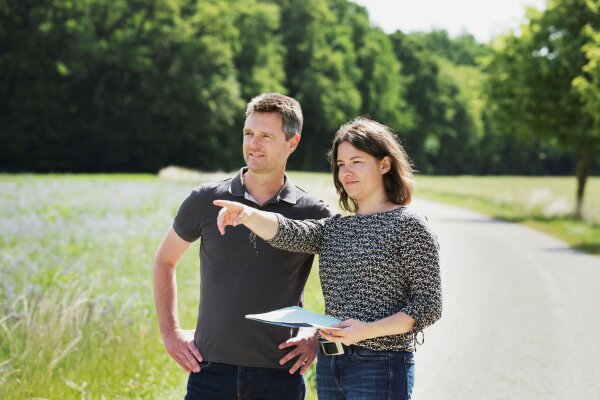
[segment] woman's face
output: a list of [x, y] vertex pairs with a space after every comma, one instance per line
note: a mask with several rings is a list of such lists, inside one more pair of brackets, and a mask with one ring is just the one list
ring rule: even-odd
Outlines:
[[385, 195], [383, 176], [390, 168], [390, 161], [389, 157], [379, 160], [367, 153], [356, 148], [348, 142], [343, 142], [338, 147], [337, 155], [338, 177], [349, 197], [361, 203], [371, 199], [376, 200], [381, 200], [381, 197]]

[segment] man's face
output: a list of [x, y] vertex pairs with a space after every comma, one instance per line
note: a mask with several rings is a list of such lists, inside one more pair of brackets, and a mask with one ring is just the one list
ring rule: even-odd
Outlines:
[[286, 140], [281, 115], [275, 112], [254, 112], [246, 119], [243, 131], [243, 155], [246, 163], [250, 171], [257, 173], [267, 173], [279, 170], [285, 170], [286, 161], [289, 156], [296, 148], [300, 137], [298, 134], [289, 140]]

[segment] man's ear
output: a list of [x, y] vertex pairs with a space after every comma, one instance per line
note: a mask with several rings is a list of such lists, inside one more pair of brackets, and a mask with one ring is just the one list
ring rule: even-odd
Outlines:
[[382, 175], [390, 171], [391, 167], [391, 159], [389, 156], [385, 156], [380, 162], [381, 171]]
[[300, 141], [301, 137], [301, 135], [299, 134], [295, 134], [293, 137], [288, 140], [288, 144], [290, 151], [290, 155], [296, 149]]

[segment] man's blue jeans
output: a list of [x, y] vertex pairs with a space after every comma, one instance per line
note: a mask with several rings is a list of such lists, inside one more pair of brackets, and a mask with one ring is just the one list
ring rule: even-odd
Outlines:
[[239, 366], [206, 361], [201, 364], [201, 372], [190, 374], [188, 379], [186, 400], [285, 400], [303, 400], [305, 395], [305, 384], [302, 376], [297, 373], [290, 375], [287, 369], [277, 369]]
[[319, 349], [317, 368], [317, 391], [319, 400], [407, 400], [411, 398], [412, 390], [414, 383], [414, 358], [413, 353], [407, 352], [385, 351], [375, 351], [355, 346], [345, 347], [345, 355], [327, 356]]

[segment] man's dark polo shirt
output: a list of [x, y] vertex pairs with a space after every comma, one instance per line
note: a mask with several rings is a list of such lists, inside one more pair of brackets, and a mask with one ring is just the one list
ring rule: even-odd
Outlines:
[[221, 236], [217, 228], [217, 218], [220, 208], [212, 204], [213, 200], [220, 199], [235, 201], [266, 211], [279, 213], [291, 219], [319, 219], [332, 215], [326, 204], [298, 188], [286, 177], [284, 185], [279, 194], [260, 207], [245, 190], [243, 184], [242, 169], [235, 177], [220, 182], [202, 185], [194, 190], [182, 204], [173, 224], [174, 231], [185, 241], [192, 242], [200, 238], [200, 303], [195, 338], [195, 343], [206, 361], [254, 367], [289, 368], [291, 363], [281, 367], [278, 362], [289, 350], [279, 350], [278, 345], [294, 335], [291, 329], [245, 319], [246, 314], [261, 313], [284, 307], [298, 305], [313, 262], [313, 255], [283, 251], [272, 247], [261, 239], [252, 234], [245, 226], [227, 227], [225, 236]]

